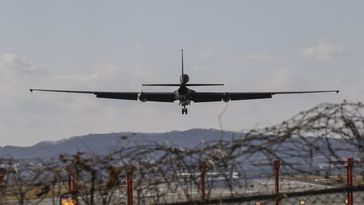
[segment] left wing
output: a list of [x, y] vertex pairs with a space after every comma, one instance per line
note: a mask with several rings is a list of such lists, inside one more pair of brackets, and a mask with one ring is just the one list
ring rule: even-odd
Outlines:
[[98, 98], [107, 98], [114, 99], [133, 100], [137, 100], [138, 96], [138, 93], [136, 92], [108, 92], [90, 91], [85, 91], [67, 90], [58, 90], [40, 89], [30, 89], [31, 92], [35, 91], [50, 92], [70, 93], [87, 94], [93, 94]]
[[222, 101], [222, 100], [226, 102], [230, 101], [241, 100], [260, 99], [267, 98], [272, 98], [273, 95], [286, 94], [296, 94], [315, 93], [319, 93], [334, 92], [338, 93], [340, 91], [338, 90], [320, 90], [316, 91], [299, 91], [277, 92], [226, 92], [196, 92], [191, 95], [191, 100], [195, 102], [209, 102]]
[[146, 101], [167, 102], [174, 102], [176, 96], [174, 92], [121, 92], [114, 92], [92, 91], [87, 91], [65, 90], [59, 90], [37, 89], [30, 89], [31, 92], [35, 91], [50, 92], [72, 93], [85, 94], [93, 94], [98, 98], [118, 99], [125, 100], [139, 100], [144, 102]]

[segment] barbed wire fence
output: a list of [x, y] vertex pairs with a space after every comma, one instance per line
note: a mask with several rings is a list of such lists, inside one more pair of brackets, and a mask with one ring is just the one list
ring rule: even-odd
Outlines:
[[[107, 155], [100, 156], [87, 153], [65, 154], [49, 160], [32, 160], [0, 159], [0, 204], [58, 204], [60, 195], [69, 191], [77, 193], [79, 203], [88, 205], [101, 204], [203, 204], [300, 204], [302, 199], [307, 204], [343, 204], [349, 199], [348, 204], [353, 202], [357, 204], [364, 200], [363, 182], [364, 174], [364, 104], [345, 102], [338, 104], [323, 104], [301, 113], [276, 126], [247, 131], [228, 140], [224, 138], [199, 144], [191, 148], [176, 145], [156, 144], [125, 146]], [[352, 186], [348, 184], [348, 158], [354, 158], [351, 170]], [[354, 197], [350, 199], [350, 192]]]

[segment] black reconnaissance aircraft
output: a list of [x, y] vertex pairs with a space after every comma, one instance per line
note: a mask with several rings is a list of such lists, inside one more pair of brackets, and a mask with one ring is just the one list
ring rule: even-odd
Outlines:
[[143, 86], [175, 86], [180, 88], [172, 92], [115, 92], [93, 91], [60, 90], [40, 89], [30, 89], [31, 92], [35, 91], [56, 92], [70, 93], [93, 94], [98, 98], [105, 98], [127, 100], [139, 100], [143, 102], [149, 101], [160, 102], [173, 102], [177, 100], [182, 107], [182, 114], [187, 114], [187, 110], [186, 106], [190, 105], [191, 101], [196, 103], [224, 101], [225, 102], [240, 100], [260, 99], [267, 98], [272, 98], [273, 95], [284, 94], [293, 94], [316, 93], [334, 92], [338, 93], [340, 90], [322, 90], [300, 91], [271, 92], [199, 92], [188, 88], [188, 87], [199, 86], [221, 86], [224, 84], [203, 84], [189, 83], [189, 76], [184, 72], [183, 49], [182, 52], [182, 73], [180, 77], [180, 83], [174, 84], [143, 84]]

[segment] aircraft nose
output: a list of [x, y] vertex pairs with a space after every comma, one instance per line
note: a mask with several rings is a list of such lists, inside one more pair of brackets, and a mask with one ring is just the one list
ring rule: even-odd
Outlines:
[[183, 74], [182, 76], [181, 74], [180, 81], [182, 84], [186, 84], [189, 80], [189, 76], [187, 74]]

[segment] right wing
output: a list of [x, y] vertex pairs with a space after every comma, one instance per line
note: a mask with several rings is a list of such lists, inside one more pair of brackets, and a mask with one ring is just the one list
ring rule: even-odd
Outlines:
[[315, 91], [299, 91], [277, 92], [196, 92], [192, 94], [192, 101], [197, 102], [210, 102], [223, 101], [227, 102], [229, 101], [244, 100], [259, 99], [268, 98], [272, 98], [273, 95], [294, 94], [298, 94], [319, 93], [334, 92], [338, 93], [340, 91], [338, 90], [317, 90]]
[[31, 92], [35, 91], [50, 92], [72, 93], [85, 94], [93, 94], [98, 98], [118, 99], [127, 100], [138, 100], [138, 97], [142, 102], [146, 101], [167, 102], [174, 102], [176, 98], [174, 97], [176, 97], [175, 93], [171, 92], [140, 92], [142, 93], [136, 92], [114, 92], [92, 91], [87, 91], [65, 90], [60, 90], [38, 89], [30, 89]]
[[192, 100], [195, 102], [215, 102], [224, 100], [225, 101], [244, 100], [255, 99], [270, 98], [272, 97], [272, 93], [266, 92], [229, 92], [231, 93], [223, 92], [197, 92], [192, 95]]

